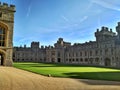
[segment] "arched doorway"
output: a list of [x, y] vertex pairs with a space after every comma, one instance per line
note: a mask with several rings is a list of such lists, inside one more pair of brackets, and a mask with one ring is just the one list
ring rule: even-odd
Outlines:
[[111, 60], [109, 58], [105, 58], [105, 66], [111, 66]]
[[4, 64], [4, 55], [0, 53], [0, 66], [3, 66]]
[[61, 62], [61, 58], [58, 58], [58, 62]]

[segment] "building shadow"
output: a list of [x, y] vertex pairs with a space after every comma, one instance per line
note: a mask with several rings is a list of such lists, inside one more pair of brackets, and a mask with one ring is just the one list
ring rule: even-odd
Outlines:
[[117, 72], [77, 72], [67, 73], [63, 73], [66, 75], [70, 78], [75, 78], [79, 81], [85, 83], [89, 85], [120, 85], [120, 72], [118, 71], [119, 72], [115, 71]]

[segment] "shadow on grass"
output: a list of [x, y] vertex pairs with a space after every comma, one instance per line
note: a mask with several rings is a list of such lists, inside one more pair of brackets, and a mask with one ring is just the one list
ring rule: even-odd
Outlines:
[[[70, 64], [56, 63], [34, 63], [34, 62], [32, 63], [28, 62], [21, 63], [23, 62], [21, 62], [17, 65], [22, 65], [34, 67], [89, 67], [102, 68], [115, 69], [120, 70], [120, 68], [112, 67], [99, 66], [93, 65], [88, 65], [74, 64]], [[16, 62], [16, 64], [17, 64], [17, 63]]]
[[[120, 72], [83, 72], [85, 73], [81, 72], [74, 72], [70, 73], [63, 73], [66, 75], [70, 78], [84, 79], [79, 81], [82, 81], [84, 83], [86, 83], [90, 85], [120, 85], [120, 77]], [[119, 82], [112, 82], [114, 81], [119, 81]], [[102, 82], [104, 81], [102, 80], [108, 80], [106, 81]], [[87, 80], [90, 79], [92, 80]]]
[[[23, 62], [25, 63], [19, 62], [21, 63], [18, 63], [18, 65], [22, 65], [36, 67], [90, 67], [103, 68], [116, 69], [120, 70], [120, 68], [108, 67], [101, 66], [89, 65], [73, 64], [69, 64], [57, 63], [31, 63]], [[17, 63], [13, 62], [16, 64], [17, 64]]]

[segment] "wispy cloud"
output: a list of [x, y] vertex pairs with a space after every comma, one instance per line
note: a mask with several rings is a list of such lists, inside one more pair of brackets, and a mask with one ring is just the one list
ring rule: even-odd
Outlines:
[[69, 20], [66, 16], [62, 15], [61, 16], [61, 17], [64, 21], [69, 22]]
[[118, 5], [116, 2], [120, 3], [118, 2], [117, 0], [114, 4], [114, 0], [113, 1], [109, 0], [105, 1], [107, 0], [91, 0], [93, 4], [94, 3], [97, 4], [105, 8], [111, 9], [114, 10], [120, 11], [120, 4]]
[[71, 22], [70, 21], [67, 25], [59, 27], [59, 28], [64, 29], [70, 29], [68, 30], [73, 29], [79, 28], [81, 23], [82, 23], [89, 18], [87, 17], [89, 16], [84, 16], [76, 22], [75, 23]]
[[89, 16], [85, 16], [80, 20], [80, 24], [81, 23], [87, 19], [88, 17]]
[[31, 3], [28, 7], [27, 16], [28, 17], [29, 17], [31, 10]]

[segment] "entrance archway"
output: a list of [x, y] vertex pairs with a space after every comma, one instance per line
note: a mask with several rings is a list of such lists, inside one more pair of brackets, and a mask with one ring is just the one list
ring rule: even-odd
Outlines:
[[0, 49], [0, 66], [5, 66], [6, 53], [5, 51]]
[[0, 53], [0, 66], [3, 66], [4, 64], [4, 55]]
[[61, 60], [62, 59], [58, 58], [58, 62], [61, 62]]
[[111, 66], [111, 60], [109, 58], [105, 58], [105, 66]]

